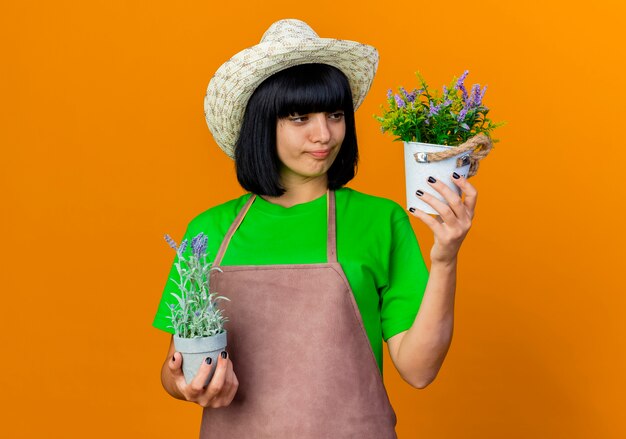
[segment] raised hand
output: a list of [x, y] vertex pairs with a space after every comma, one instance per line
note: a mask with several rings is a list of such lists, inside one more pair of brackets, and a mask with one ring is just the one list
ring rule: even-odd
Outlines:
[[448, 205], [426, 192], [416, 194], [440, 214], [437, 216], [433, 216], [413, 207], [409, 209], [412, 214], [422, 220], [434, 233], [434, 244], [430, 253], [432, 263], [451, 263], [455, 261], [461, 245], [471, 226], [474, 216], [477, 199], [477, 191], [465, 178], [454, 173], [452, 181], [459, 187], [465, 196], [464, 200], [445, 184], [431, 177], [424, 183], [430, 185], [441, 194], [448, 203]]

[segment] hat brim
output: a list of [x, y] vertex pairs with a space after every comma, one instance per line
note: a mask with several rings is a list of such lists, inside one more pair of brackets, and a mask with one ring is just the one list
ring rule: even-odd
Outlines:
[[258, 86], [266, 79], [277, 72], [296, 65], [311, 63], [329, 64], [341, 70], [348, 78], [353, 98], [355, 112], [363, 101], [370, 88], [378, 66], [378, 52], [374, 47], [353, 41], [322, 38], [310, 38], [312, 39], [284, 40], [279, 46], [275, 43], [260, 43], [236, 54], [219, 68], [209, 82], [204, 102], [204, 112], [208, 127], [219, 146], [228, 156], [234, 159], [234, 147], [237, 140], [248, 100]]

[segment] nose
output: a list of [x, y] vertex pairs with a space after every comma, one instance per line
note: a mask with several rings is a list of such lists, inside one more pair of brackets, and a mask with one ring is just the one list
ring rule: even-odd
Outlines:
[[331, 135], [330, 130], [328, 125], [328, 121], [325, 113], [317, 113], [314, 118], [314, 122], [315, 123], [311, 124], [312, 128], [311, 138], [312, 142], [327, 143], [330, 141]]

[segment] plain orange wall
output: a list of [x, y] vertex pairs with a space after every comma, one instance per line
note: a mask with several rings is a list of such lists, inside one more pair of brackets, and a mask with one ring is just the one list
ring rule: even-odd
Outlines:
[[[624, 298], [623, 107], [624, 100], [624, 2], [519, 1], [375, 2], [256, 2], [74, 1], [5, 3], [0, 19], [2, 56], [0, 122], [2, 202], [2, 370], [0, 386], [3, 438], [197, 437], [201, 408], [172, 399], [160, 387], [159, 372], [170, 337], [150, 326], [173, 256], [162, 237], [167, 232], [179, 240], [188, 221], [202, 210], [241, 194], [230, 160], [216, 147], [203, 118], [203, 97], [209, 79], [220, 64], [241, 49], [255, 44], [269, 25], [279, 18], [303, 18], [323, 37], [350, 39], [374, 45], [380, 52], [380, 65], [370, 93], [356, 115], [362, 161], [352, 188], [404, 202], [402, 146], [381, 134], [372, 114], [377, 113], [388, 87], [414, 87], [417, 69], [437, 88], [469, 68], [468, 83], [488, 84], [486, 100], [494, 120], [508, 122], [494, 134], [500, 141], [470, 182], [480, 190], [476, 218], [460, 254], [454, 341], [437, 380], [424, 390], [413, 389], [401, 380], [386, 357], [385, 381], [398, 417], [399, 438], [626, 438], [623, 413], [625, 385]], [[411, 218], [426, 258], [432, 244], [431, 232], [418, 218]], [[319, 359], [338, 367], [341, 359]]]

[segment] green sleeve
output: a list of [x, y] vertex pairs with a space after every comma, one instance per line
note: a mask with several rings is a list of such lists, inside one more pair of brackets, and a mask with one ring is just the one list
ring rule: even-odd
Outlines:
[[[171, 326], [171, 321], [168, 317], [171, 315], [169, 305], [175, 303], [175, 298], [170, 294], [173, 292], [177, 292], [178, 288], [174, 280], [179, 283], [180, 279], [176, 265], [179, 259], [177, 252], [170, 248], [170, 252], [175, 254], [173, 262], [168, 276], [163, 291], [152, 325], [156, 328], [164, 331], [173, 334], [174, 330]], [[189, 240], [188, 241], [187, 249], [184, 251], [186, 256], [190, 251], [191, 243], [191, 239], [188, 239], [190, 235], [190, 228], [188, 227], [182, 239], [176, 242], [180, 245], [185, 238]], [[164, 240], [164, 245], [167, 246], [167, 245]]]
[[429, 274], [416, 237], [409, 220], [408, 215], [398, 204], [393, 215], [390, 252], [389, 259], [389, 275], [386, 286], [381, 290], [381, 321], [383, 337], [385, 342], [391, 337], [410, 328], [414, 321], [421, 304]]

